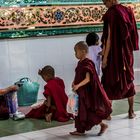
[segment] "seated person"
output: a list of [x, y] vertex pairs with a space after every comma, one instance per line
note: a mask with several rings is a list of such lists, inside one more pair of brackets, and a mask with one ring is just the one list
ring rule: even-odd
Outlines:
[[33, 108], [26, 116], [26, 117], [31, 118], [39, 118], [37, 119], [45, 118], [47, 122], [50, 122], [52, 120], [56, 120], [62, 122], [68, 121], [70, 118], [70, 117], [66, 110], [66, 106], [68, 98], [65, 92], [65, 86], [63, 80], [58, 77], [55, 77], [55, 73], [54, 68], [48, 65], [41, 70], [40, 69], [38, 73], [46, 83], [46, 85], [44, 87], [44, 93], [43, 93], [46, 99], [42, 105], [37, 108]]
[[8, 100], [7, 95], [13, 92], [18, 90], [18, 87], [15, 85], [11, 85], [13, 86], [10, 86], [6, 88], [0, 89], [0, 119], [8, 119], [10, 114], [9, 115], [10, 112], [10, 110], [11, 106], [10, 108]]

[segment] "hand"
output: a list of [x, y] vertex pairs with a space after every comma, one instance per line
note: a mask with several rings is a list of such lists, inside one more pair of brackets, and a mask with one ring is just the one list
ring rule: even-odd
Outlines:
[[73, 87], [73, 91], [74, 91], [78, 90], [79, 86], [78, 83], [77, 85], [73, 85], [72, 89]]
[[107, 65], [107, 59], [105, 58], [103, 58], [102, 65], [103, 70]]

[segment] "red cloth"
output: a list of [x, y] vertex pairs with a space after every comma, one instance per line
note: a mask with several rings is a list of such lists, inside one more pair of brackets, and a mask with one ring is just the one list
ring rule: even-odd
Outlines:
[[[48, 81], [46, 85], [44, 87], [44, 93], [43, 93], [46, 98], [49, 96], [51, 97], [52, 101], [52, 105], [55, 105], [56, 109], [56, 112], [52, 111], [53, 115], [53, 119], [59, 121], [64, 122], [69, 120], [69, 116], [66, 111], [66, 106], [68, 98], [65, 92], [65, 88], [63, 80], [57, 77], [54, 78]], [[45, 114], [46, 107], [44, 106], [46, 105], [43, 105], [37, 109], [34, 109], [29, 112], [26, 116], [32, 118], [44, 118]]]
[[102, 83], [107, 94], [109, 98], [109, 99], [114, 100], [118, 99], [127, 98], [135, 95], [134, 85], [133, 82], [134, 78], [133, 65], [134, 62], [133, 57], [133, 51], [139, 49], [138, 44], [138, 34], [135, 19], [131, 9], [121, 5], [120, 3], [109, 8], [103, 17], [104, 25], [102, 38], [102, 42], [106, 43], [108, 36], [108, 26], [110, 27], [111, 39], [111, 46], [107, 61], [107, 67], [103, 70]]
[[112, 112], [111, 105], [111, 104], [100, 82], [96, 71], [95, 69], [95, 65], [94, 64], [90, 59], [87, 58], [82, 61], [79, 61], [77, 66], [75, 70], [75, 75], [74, 84], [77, 84], [81, 82], [85, 78], [86, 74], [86, 72], [89, 72], [90, 74], [90, 82], [87, 84], [81, 87], [76, 91], [79, 96], [79, 106], [78, 115], [75, 119], [75, 127], [76, 127], [78, 132], [85, 132], [85, 130], [89, 130], [93, 127], [92, 126], [99, 124], [102, 120], [107, 118], [110, 114]]

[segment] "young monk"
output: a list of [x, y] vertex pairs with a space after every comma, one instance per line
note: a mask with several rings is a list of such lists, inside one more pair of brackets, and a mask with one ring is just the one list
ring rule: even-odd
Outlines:
[[[134, 78], [133, 63], [134, 65], [133, 51], [139, 50], [138, 32], [137, 29], [135, 18], [131, 8], [120, 4], [118, 0], [103, 0], [104, 5], [109, 9], [106, 12], [103, 16], [103, 21], [104, 25], [103, 29], [102, 42], [104, 47], [103, 47], [102, 74], [103, 72], [102, 79], [102, 83], [105, 90], [110, 100], [118, 100], [126, 98], [128, 99], [129, 108], [128, 111], [128, 119], [132, 119], [136, 116], [134, 112], [134, 102], [135, 90], [133, 80], [134, 82]], [[109, 118], [111, 119], [111, 115]]]
[[81, 41], [77, 43], [74, 48], [76, 58], [80, 60], [79, 61], [75, 70], [75, 77], [73, 82], [72, 85], [73, 90], [79, 95], [79, 102], [78, 106], [79, 106], [78, 112], [78, 116], [75, 117], [75, 125], [76, 131], [72, 132], [69, 133], [72, 135], [78, 135], [80, 136], [85, 134], [85, 131], [87, 131], [91, 129], [94, 125], [98, 125], [98, 123], [101, 127], [100, 131], [98, 134], [98, 135], [102, 135], [105, 131], [107, 129], [108, 125], [102, 122], [102, 120], [107, 118], [110, 114], [112, 112], [111, 108], [111, 104], [99, 80], [93, 61], [87, 58], [88, 48], [87, 44], [83, 41]]
[[44, 87], [44, 93], [43, 93], [46, 99], [46, 100], [39, 108], [33, 109], [26, 115], [26, 117], [31, 118], [45, 118], [47, 122], [50, 122], [52, 120], [56, 120], [62, 122], [68, 121], [70, 118], [67, 112], [66, 111], [66, 106], [68, 98], [65, 92], [65, 86], [63, 80], [57, 77], [55, 77], [55, 73], [54, 68], [48, 65], [43, 68], [43, 69], [38, 72], [39, 74], [42, 78], [47, 84]]

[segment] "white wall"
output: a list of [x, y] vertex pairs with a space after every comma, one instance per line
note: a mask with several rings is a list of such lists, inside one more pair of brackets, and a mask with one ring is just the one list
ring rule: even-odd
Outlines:
[[[44, 82], [37, 74], [38, 73], [38, 69], [43, 67], [46, 65], [51, 65], [55, 68], [56, 72], [56, 75], [64, 79], [66, 88], [66, 92], [69, 94], [71, 90], [71, 83], [73, 79], [74, 75], [74, 70], [77, 63], [77, 61], [74, 55], [74, 51], [73, 48], [75, 44], [76, 43], [81, 40], [85, 40], [85, 38], [86, 34], [75, 34], [77, 35], [57, 36], [38, 38], [34, 38], [16, 39], [6, 40], [8, 39], [2, 40], [0, 42], [0, 84], [1, 88], [5, 87], [12, 84], [18, 80], [23, 77], [28, 77], [32, 80], [35, 81], [39, 80], [38, 81], [40, 84], [39, 98], [42, 98], [43, 96], [42, 94]], [[140, 51], [139, 51], [135, 53], [135, 78], [136, 78], [135, 83], [140, 85]]]

